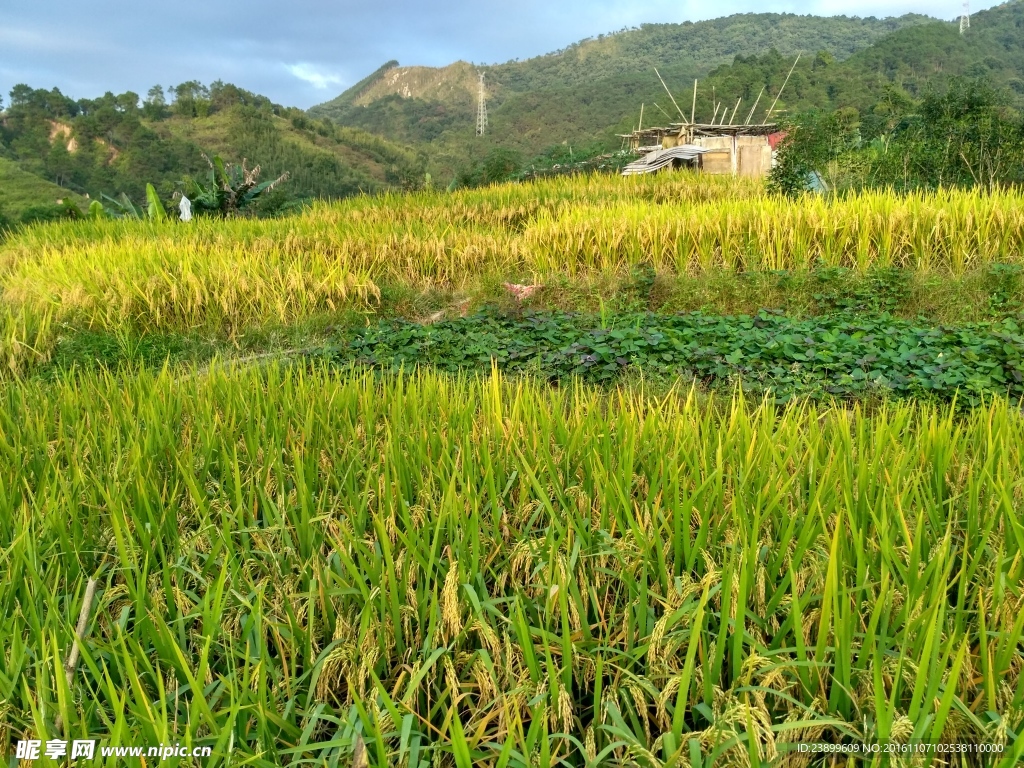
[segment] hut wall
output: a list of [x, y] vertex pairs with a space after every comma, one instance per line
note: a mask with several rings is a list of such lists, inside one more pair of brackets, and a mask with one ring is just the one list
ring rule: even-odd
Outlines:
[[767, 176], [771, 169], [772, 155], [772, 149], [766, 136], [738, 136], [736, 140], [737, 144], [737, 171], [739, 176], [760, 177]]
[[753, 177], [764, 177], [771, 171], [772, 149], [766, 136], [723, 135], [721, 136], [699, 136], [694, 138], [693, 143], [711, 150], [701, 158], [701, 164], [704, 171], [711, 174], [748, 176]]
[[701, 164], [704, 172], [719, 175], [728, 175], [734, 173], [734, 163], [735, 157], [733, 136], [705, 136], [696, 137], [694, 143], [712, 151], [702, 155]]

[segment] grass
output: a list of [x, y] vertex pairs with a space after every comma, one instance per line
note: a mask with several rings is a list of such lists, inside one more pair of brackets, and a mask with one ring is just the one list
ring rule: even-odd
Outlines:
[[[347, 765], [360, 738], [373, 765], [803, 765], [809, 758], [787, 747], [799, 741], [997, 743], [1005, 749], [986, 764], [1011, 766], [1023, 753], [1024, 530], [1019, 513], [1024, 481], [1024, 417], [1002, 401], [957, 418], [946, 408], [906, 404], [874, 410], [699, 397], [684, 390], [654, 399], [638, 388], [602, 394], [575, 385], [556, 389], [493, 377], [386, 376], [273, 366], [264, 370], [214, 370], [197, 378], [142, 373], [121, 381], [99, 373], [51, 383], [10, 384], [0, 390], [0, 537], [4, 567], [20, 577], [0, 581], [0, 632], [6, 639], [0, 681], [0, 740], [55, 737], [58, 716], [68, 735], [114, 744], [174, 742], [214, 747], [214, 765]], [[100, 582], [79, 669], [69, 687], [61, 674], [87, 577]], [[876, 765], [918, 765], [921, 760], [877, 758]]]

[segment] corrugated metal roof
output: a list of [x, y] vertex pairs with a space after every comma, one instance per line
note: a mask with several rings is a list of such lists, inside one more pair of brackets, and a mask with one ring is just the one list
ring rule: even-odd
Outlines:
[[694, 145], [687, 144], [665, 149], [660, 149], [650, 152], [643, 157], [626, 166], [622, 171], [622, 175], [632, 175], [654, 172], [670, 165], [676, 160], [691, 161], [712, 150]]

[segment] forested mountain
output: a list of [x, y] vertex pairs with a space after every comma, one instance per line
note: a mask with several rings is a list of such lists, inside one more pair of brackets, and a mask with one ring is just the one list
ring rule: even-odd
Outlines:
[[[966, 34], [960, 35], [958, 24], [939, 22], [898, 31], [839, 63], [825, 54], [803, 57], [794, 71], [780, 102], [786, 111], [795, 112], [812, 108], [825, 109], [853, 108], [864, 116], [894, 98], [919, 98], [928, 88], [940, 88], [952, 77], [982, 78], [1003, 91], [1011, 101], [1024, 105], [1024, 2], [1017, 1], [975, 14]], [[753, 98], [764, 84], [773, 93], [786, 76], [792, 62], [778, 56], [738, 57], [732, 64], [713, 71], [706, 82], [724, 96]]]
[[[477, 91], [474, 69], [485, 74], [491, 99], [496, 106], [516, 94], [575, 87], [626, 75], [649, 74], [654, 67], [670, 67], [701, 74], [730, 61], [738, 54], [757, 55], [775, 49], [787, 55], [802, 50], [824, 50], [840, 60], [897, 30], [934, 21], [926, 16], [910, 15], [890, 19], [800, 16], [791, 14], [740, 14], [714, 20], [679, 24], [650, 24], [578, 42], [558, 52], [520, 61], [474, 68], [462, 61], [444, 68], [398, 67], [394, 60], [337, 98], [310, 110], [311, 114], [339, 118], [352, 106], [364, 106], [396, 94], [406, 98], [443, 101], [446, 105], [473, 100]], [[442, 87], [451, 82], [455, 88]]]
[[788, 57], [800, 51], [826, 51], [838, 61], [901, 29], [933, 23], [927, 16], [911, 15], [890, 19], [800, 16], [791, 14], [741, 14], [715, 20], [678, 24], [650, 24], [579, 42], [557, 52], [521, 61], [474, 68], [462, 61], [444, 68], [400, 67], [392, 61], [337, 98], [310, 110], [310, 114], [414, 143], [473, 136], [477, 71], [485, 73], [494, 133], [506, 132], [509, 143], [528, 150], [538, 150], [550, 136], [550, 143], [603, 138], [640, 104], [643, 96], [668, 102], [653, 72], [655, 66], [676, 88], [739, 56], [762, 55], [774, 50]]
[[[52, 188], [37, 196], [39, 204], [54, 204], [54, 189], [66, 190], [64, 197], [89, 194], [93, 199], [125, 193], [137, 201], [143, 198], [146, 183], [152, 183], [163, 197], [169, 198], [183, 176], [207, 172], [206, 156], [221, 155], [225, 161], [260, 164], [267, 178], [288, 172], [290, 180], [275, 193], [275, 205], [311, 198], [338, 197], [421, 183], [425, 160], [412, 150], [361, 130], [309, 118], [303, 111], [272, 104], [268, 99], [220, 82], [207, 87], [193, 81], [174, 88], [170, 101], [160, 88], [151, 89], [144, 102], [135, 93], [111, 94], [95, 99], [73, 100], [60, 92], [16, 86], [0, 122], [0, 156], [9, 172], [15, 169], [49, 183]], [[0, 193], [0, 207], [8, 208], [5, 217], [17, 219], [25, 205], [5, 204]], [[14, 187], [8, 172], [0, 177], [0, 185]]]
[[969, 32], [961, 37], [957, 23], [916, 16], [879, 20], [750, 13], [696, 24], [650, 25], [579, 43], [556, 54], [477, 69], [485, 72], [488, 84], [490, 131], [482, 140], [474, 136], [475, 78], [461, 75], [462, 88], [446, 99], [438, 98], [437, 80], [452, 79], [452, 69], [400, 68], [391, 63], [340, 98], [314, 108], [309, 113], [405, 142], [429, 146], [433, 165], [450, 169], [465, 161], [478, 162], [499, 147], [517, 151], [525, 161], [560, 144], [618, 149], [615, 134], [637, 127], [643, 103], [645, 125], [680, 120], [680, 115], [653, 72], [657, 67], [687, 118], [691, 110], [694, 78], [700, 78], [696, 109], [698, 119], [711, 120], [716, 102], [726, 105], [744, 120], [764, 87], [756, 117], [763, 118], [799, 53], [801, 57], [776, 107], [775, 117], [810, 108], [851, 108], [868, 118], [885, 110], [886, 101], [917, 98], [926, 87], [940, 87], [951, 75], [982, 76], [1019, 98], [1024, 98], [1024, 2], [1018, 0], [973, 15]]

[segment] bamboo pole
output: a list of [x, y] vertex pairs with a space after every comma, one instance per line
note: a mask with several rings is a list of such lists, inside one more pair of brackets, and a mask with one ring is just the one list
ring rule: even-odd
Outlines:
[[655, 67], [655, 72], [664, 88], [669, 96], [676, 109], [685, 124], [686, 121], [685, 115], [682, 112], [668, 88], [657, 69]]
[[767, 86], [763, 86], [759, 94], [746, 119], [745, 124], [749, 125], [760, 99], [764, 92]]
[[729, 121], [729, 125], [732, 126], [737, 112], [740, 104], [742, 100], [742, 96], [737, 101], [736, 105], [732, 114]]
[[695, 109], [697, 93], [698, 80], [695, 78], [694, 85], [693, 96], [693, 100], [691, 110], [691, 125], [695, 123]]
[[[88, 621], [98, 582], [94, 577], [88, 580], [70, 653], [64, 665], [66, 682], [70, 690], [80, 655], [80, 646], [87, 628]], [[55, 729], [63, 734], [63, 719], [59, 713], [55, 720]]]
[[762, 125], [767, 124], [769, 118], [774, 109], [796, 66], [799, 61], [802, 54], [798, 54], [796, 59], [788, 74], [786, 79], [783, 84], [771, 107], [768, 111]]

